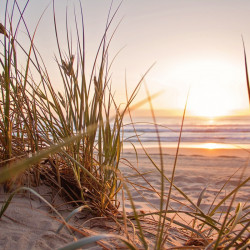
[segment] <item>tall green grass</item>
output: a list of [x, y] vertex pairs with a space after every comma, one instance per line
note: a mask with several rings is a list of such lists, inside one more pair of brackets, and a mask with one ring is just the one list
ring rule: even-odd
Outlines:
[[[139, 213], [130, 190], [130, 185], [134, 188], [135, 184], [121, 174], [119, 167], [123, 145], [123, 119], [126, 112], [130, 114], [132, 124], [131, 106], [143, 82], [146, 73], [133, 91], [131, 96], [127, 96], [127, 103], [123, 110], [114, 100], [110, 80], [110, 66], [108, 62], [108, 50], [114, 35], [111, 30], [112, 22], [121, 5], [112, 13], [111, 7], [108, 17], [105, 30], [95, 57], [89, 79], [84, 68], [90, 63], [85, 61], [85, 44], [83, 16], [81, 1], [79, 7], [81, 11], [80, 26], [74, 15], [76, 38], [72, 39], [67, 14], [65, 31], [67, 48], [62, 47], [62, 41], [59, 36], [56, 7], [53, 0], [53, 11], [55, 35], [57, 44], [58, 54], [56, 61], [62, 84], [62, 88], [59, 92], [55, 89], [55, 85], [50, 79], [46, 65], [34, 43], [37, 27], [32, 35], [24, 18], [24, 13], [29, 2], [21, 9], [15, 0], [12, 6], [6, 0], [5, 13], [5, 20], [0, 29], [2, 35], [0, 55], [1, 72], [0, 115], [0, 182], [4, 183], [6, 191], [14, 188], [23, 172], [27, 170], [35, 176], [35, 181], [38, 185], [42, 176], [60, 189], [62, 194], [80, 206], [65, 220], [68, 221], [72, 215], [86, 208], [91, 209], [95, 215], [101, 216], [105, 215], [113, 218], [119, 225], [123, 224], [127, 239], [111, 235], [102, 235], [91, 237], [69, 245], [61, 249], [75, 249], [82, 245], [105, 238], [116, 237], [123, 241], [129, 249], [141, 248], [148, 249], [150, 245], [155, 249], [165, 249], [170, 227], [173, 224], [184, 230], [189, 239], [190, 246], [186, 245], [179, 249], [187, 249], [193, 245], [202, 249], [247, 249], [249, 245], [249, 206], [237, 205], [236, 209], [232, 209], [238, 190], [249, 182], [249, 178], [239, 180], [238, 186], [218, 202], [217, 195], [208, 212], [203, 211], [200, 205], [206, 190], [202, 191], [197, 201], [192, 200], [188, 195], [175, 185], [174, 180], [178, 157], [178, 152], [181, 141], [182, 130], [185, 120], [185, 108], [179, 137], [179, 141], [172, 173], [169, 178], [164, 171], [165, 167], [158, 130], [157, 120], [154, 114], [150, 96], [135, 106], [136, 107], [148, 101], [151, 106], [152, 114], [155, 124], [156, 134], [159, 143], [160, 163], [156, 162], [137, 137], [146, 155], [161, 177], [161, 190], [156, 190], [144, 174], [139, 172], [135, 167], [131, 166], [138, 178], [142, 178], [150, 185], [150, 190], [159, 196], [160, 208], [150, 213]], [[186, 209], [177, 211], [171, 208], [172, 190], [178, 192], [185, 200]], [[145, 225], [149, 220], [149, 215], [157, 218], [156, 224], [155, 241], [149, 243], [146, 236], [147, 229]], [[123, 204], [123, 211], [118, 210], [120, 202], [125, 203], [124, 195], [121, 201], [117, 201], [117, 195], [120, 191], [128, 196], [130, 200], [133, 214], [127, 215]], [[18, 30], [21, 23], [25, 27], [29, 43], [24, 46], [18, 42]], [[182, 213], [192, 218], [193, 223], [189, 225], [181, 222], [175, 217], [181, 217]], [[141, 243], [136, 245], [129, 236], [130, 227], [134, 230]], [[227, 212], [221, 215], [221, 221], [217, 219], [221, 207], [225, 202], [229, 203]], [[2, 208], [0, 217], [4, 214], [16, 190]], [[25, 65], [19, 65], [19, 52], [26, 56]], [[13, 17], [16, 12], [20, 15], [15, 27], [13, 23]], [[248, 92], [249, 86], [246, 55], [244, 47]], [[39, 76], [36, 80], [32, 77], [34, 72]], [[226, 184], [220, 189], [218, 195], [225, 188]], [[167, 191], [165, 183], [170, 184]], [[175, 214], [174, 219], [169, 215]], [[75, 40], [74, 47], [71, 43]]]

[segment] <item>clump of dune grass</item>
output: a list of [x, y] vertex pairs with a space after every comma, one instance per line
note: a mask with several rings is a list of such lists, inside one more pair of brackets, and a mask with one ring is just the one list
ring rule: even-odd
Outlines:
[[[79, 135], [78, 139], [60, 148], [60, 152], [46, 156], [41, 167], [41, 161], [32, 167], [38, 184], [41, 174], [45, 176], [66, 194], [70, 199], [79, 201], [84, 204], [90, 202], [97, 213], [101, 214], [108, 210], [115, 212], [119, 206], [115, 197], [121, 186], [117, 175], [122, 147], [122, 131], [123, 117], [127, 108], [134, 99], [141, 83], [137, 85], [124, 109], [120, 110], [119, 106], [115, 103], [110, 82], [110, 67], [108, 63], [108, 49], [114, 34], [108, 39], [108, 35], [112, 21], [119, 7], [115, 10], [114, 14], [109, 13], [105, 30], [94, 60], [91, 76], [87, 79], [85, 69], [85, 55], [83, 13], [81, 3], [78, 4], [81, 11], [81, 27], [78, 26], [76, 14], [75, 19], [76, 42], [75, 47], [77, 52], [73, 53], [73, 47], [68, 24], [68, 17], [66, 13], [66, 33], [68, 46], [65, 53], [65, 48], [61, 48], [61, 42], [57, 32], [58, 26], [56, 19], [56, 11], [55, 4], [53, 0], [54, 25], [58, 51], [59, 56], [55, 59], [60, 73], [63, 90], [59, 92], [54, 88], [47, 71], [46, 66], [35, 46], [34, 39], [37, 27], [32, 35], [23, 17], [28, 1], [22, 11], [19, 6], [17, 1], [9, 8], [7, 0], [6, 7], [5, 22], [2, 26], [4, 38], [2, 45], [1, 62], [2, 73], [0, 78], [1, 84], [0, 122], [1, 136], [1, 165], [7, 165], [21, 157], [25, 157], [57, 144], [63, 143], [65, 139]], [[17, 33], [20, 23], [25, 26], [30, 45], [26, 49], [18, 42]], [[26, 56], [26, 65], [18, 65], [18, 51]], [[20, 15], [17, 26], [13, 27], [12, 19], [14, 11], [18, 11]], [[14, 179], [9, 179], [5, 184], [5, 190], [10, 189]], [[33, 79], [31, 69], [38, 75], [38, 82]], [[7, 19], [11, 11], [11, 18]]]
[[[0, 80], [1, 87], [0, 100], [0, 155], [1, 159], [0, 182], [5, 182], [5, 191], [10, 190], [13, 184], [20, 180], [20, 174], [29, 169], [28, 173], [35, 177], [33, 181], [38, 185], [42, 178], [46, 178], [49, 183], [59, 188], [62, 194], [79, 206], [64, 220], [68, 221], [72, 215], [86, 208], [99, 215], [111, 215], [119, 225], [123, 225], [126, 238], [110, 235], [100, 235], [84, 239], [66, 246], [61, 249], [75, 249], [88, 243], [112, 237], [118, 238], [125, 243], [128, 248], [133, 249], [141, 248], [149, 250], [149, 245], [156, 249], [165, 249], [170, 227], [175, 224], [188, 236], [188, 241], [180, 249], [198, 248], [203, 249], [247, 249], [249, 245], [249, 226], [248, 211], [249, 207], [238, 204], [235, 210], [231, 209], [239, 189], [249, 182], [249, 178], [240, 180], [238, 186], [220, 201], [215, 198], [208, 212], [203, 211], [200, 206], [205, 192], [205, 187], [199, 197], [197, 202], [193, 200], [174, 184], [174, 180], [185, 117], [185, 108], [182, 120], [177, 150], [172, 173], [170, 177], [166, 176], [164, 172], [165, 168], [156, 118], [151, 107], [159, 145], [160, 157], [160, 164], [154, 161], [145, 148], [141, 145], [149, 160], [159, 173], [161, 181], [161, 190], [156, 190], [143, 174], [134, 168], [136, 174], [148, 183], [151, 191], [158, 194], [160, 202], [159, 210], [148, 213], [139, 213], [130, 191], [130, 185], [135, 186], [129, 179], [123, 176], [119, 169], [123, 140], [122, 128], [124, 114], [130, 111], [130, 106], [136, 95], [142, 83], [144, 76], [130, 96], [124, 109], [115, 103], [110, 82], [110, 66], [108, 62], [108, 50], [113, 37], [113, 33], [108, 37], [113, 19], [119, 8], [112, 15], [110, 10], [103, 37], [94, 60], [91, 77], [87, 80], [85, 64], [84, 31], [83, 20], [80, 26], [75, 15], [76, 46], [76, 53], [73, 49], [67, 14], [66, 21], [67, 48], [62, 48], [58, 32], [59, 27], [57, 23], [55, 1], [53, 1], [54, 25], [58, 51], [56, 62], [61, 78], [63, 91], [57, 92], [47, 72], [46, 65], [35, 46], [34, 41], [36, 30], [31, 35], [23, 16], [29, 0], [21, 10], [16, 0], [11, 7], [6, 0], [5, 21], [0, 27], [0, 32], [3, 37], [0, 54], [1, 71]], [[177, 211], [171, 208], [172, 190], [179, 192], [185, 200], [189, 210], [185, 209]], [[149, 222], [148, 217], [153, 215], [157, 218], [156, 222], [154, 241], [149, 244], [146, 236], [147, 230], [144, 223]], [[18, 41], [17, 33], [20, 23], [24, 24], [29, 42], [28, 48], [23, 47]], [[171, 213], [177, 217], [183, 214], [190, 216], [193, 222], [190, 226], [171, 217]], [[128, 196], [134, 214], [126, 215], [124, 192]], [[227, 212], [221, 215], [221, 220], [217, 220], [220, 208], [226, 202], [230, 202]], [[134, 236], [138, 236], [140, 243], [136, 246], [128, 233], [131, 227], [134, 232]], [[123, 194], [123, 211], [118, 210], [120, 201], [116, 197], [120, 190]], [[0, 217], [3, 215], [16, 191], [14, 191], [0, 212]], [[26, 64], [21, 66], [18, 63], [19, 53], [23, 53], [26, 57]], [[13, 15], [16, 10], [19, 14], [19, 19], [16, 26], [13, 25]], [[31, 69], [39, 75], [39, 82], [33, 79]], [[245, 57], [247, 83], [249, 87], [246, 56]], [[80, 1], [81, 21], [83, 18], [82, 7]], [[169, 188], [165, 190], [165, 183], [169, 183]], [[149, 93], [148, 101], [151, 106], [151, 98]]]

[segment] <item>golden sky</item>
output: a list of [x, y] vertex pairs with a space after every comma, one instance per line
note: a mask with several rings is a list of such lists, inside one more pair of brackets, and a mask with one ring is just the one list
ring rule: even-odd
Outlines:
[[[110, 59], [123, 47], [112, 68], [112, 77], [113, 89], [116, 93], [116, 99], [118, 103], [125, 101], [124, 89], [125, 83], [125, 73], [130, 93], [133, 90], [140, 78], [152, 64], [156, 63], [145, 79], [151, 94], [162, 90], [162, 95], [153, 101], [154, 108], [164, 110], [183, 110], [189, 87], [190, 91], [187, 111], [192, 115], [214, 116], [229, 115], [248, 109], [248, 103], [245, 77], [243, 51], [241, 35], [244, 37], [248, 58], [250, 58], [250, 0], [156, 0], [124, 0], [112, 26], [111, 30], [123, 19], [111, 44]], [[90, 70], [93, 63], [95, 54], [104, 31], [107, 16], [111, 0], [82, 0], [84, 15], [86, 46], [86, 60]], [[53, 25], [52, 6], [50, 4], [39, 26], [35, 42], [43, 57], [47, 60], [48, 70], [56, 82], [57, 76], [54, 56], [57, 52]], [[59, 33], [63, 41], [65, 37], [65, 13], [67, 5], [71, 22], [75, 21], [72, 15], [74, 5], [79, 16], [78, 0], [56, 0], [57, 21], [60, 28]], [[30, 29], [33, 30], [43, 9], [52, 1], [48, 0], [38, 1], [31, 0], [24, 16]], [[3, 22], [5, 1], [0, 2], [0, 21]], [[145, 98], [145, 92], [143, 87], [137, 97], [138, 101]], [[114, 0], [113, 11], [121, 1]], [[20, 37], [22, 33], [22, 27], [19, 32]], [[62, 44], [66, 49], [66, 43]]]

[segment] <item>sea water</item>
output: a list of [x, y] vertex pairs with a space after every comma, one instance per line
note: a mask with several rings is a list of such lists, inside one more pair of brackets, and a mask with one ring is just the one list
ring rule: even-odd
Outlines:
[[[239, 148], [250, 149], [250, 116], [229, 116], [225, 117], [210, 118], [204, 117], [185, 117], [181, 137], [181, 143], [182, 147], [191, 148]], [[156, 125], [151, 117], [137, 117], [133, 119], [133, 124], [127, 119], [125, 119], [123, 128], [124, 132], [123, 137], [125, 141], [124, 147], [132, 147], [132, 144], [138, 144], [139, 139], [144, 147], [158, 147], [160, 139], [162, 147], [175, 147], [180, 137], [180, 133], [182, 121], [182, 117], [156, 117]]]
[[[176, 148], [179, 138], [182, 121], [182, 117], [156, 117], [157, 126], [153, 123], [152, 118], [146, 117], [134, 118], [133, 125], [127, 120], [124, 121], [124, 131], [125, 147], [132, 148], [132, 144], [139, 148], [137, 135], [149, 154], [150, 158], [138, 150], [136, 157], [133, 150], [124, 151], [126, 160], [124, 165], [121, 164], [121, 170], [124, 176], [131, 176], [131, 180], [140, 192], [131, 187], [131, 193], [136, 204], [143, 209], [148, 210], [154, 209], [150, 203], [159, 208], [159, 198], [157, 194], [149, 189], [153, 186], [157, 191], [161, 190], [161, 178], [152, 161], [159, 167], [163, 167], [165, 175], [170, 179], [172, 175], [173, 167], [176, 166], [174, 184], [188, 195], [190, 199], [196, 202], [203, 189], [206, 188], [201, 204], [202, 210], [207, 211], [218, 193], [217, 202], [225, 197], [225, 192], [230, 192], [243, 180], [249, 178], [249, 154], [243, 150], [230, 150], [240, 148], [247, 149], [250, 153], [250, 117], [229, 117], [211, 118], [191, 117], [185, 117], [181, 139], [180, 149], [188, 148], [188, 150], [180, 150], [178, 157], [178, 161], [176, 162]], [[176, 209], [183, 208], [183, 203], [189, 204], [174, 188], [172, 194], [171, 206]], [[249, 198], [249, 182], [241, 188], [237, 194], [234, 205], [240, 202], [248, 202]], [[127, 162], [140, 171], [147, 180], [152, 186], [148, 185], [143, 178], [141, 178], [129, 168]], [[158, 150], [151, 150], [152, 146], [158, 149], [160, 139], [162, 147], [166, 147], [161, 158]], [[169, 183], [165, 180], [165, 192], [168, 192]], [[197, 148], [204, 149], [224, 149], [222, 150], [214, 150], [213, 153], [209, 150], [197, 150]], [[225, 202], [221, 208], [225, 211], [229, 208]], [[217, 192], [227, 183], [222, 192]], [[130, 209], [130, 202], [126, 207]], [[174, 148], [175, 150], [168, 150], [168, 148]], [[148, 189], [142, 189], [143, 185]], [[207, 154], [202, 151], [208, 151]], [[147, 200], [143, 200], [145, 196]]]

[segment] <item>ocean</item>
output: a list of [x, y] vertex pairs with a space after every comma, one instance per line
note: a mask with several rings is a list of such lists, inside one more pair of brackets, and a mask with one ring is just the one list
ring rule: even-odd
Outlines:
[[[250, 149], [250, 116], [230, 116], [226, 117], [214, 118], [192, 117], [185, 117], [181, 140], [181, 146], [184, 148], [206, 148], [210, 149], [219, 148], [239, 148]], [[156, 132], [156, 128], [152, 118], [146, 117], [137, 117], [133, 118], [134, 128], [129, 119], [125, 119], [124, 124], [124, 133], [123, 137], [125, 142], [123, 147], [127, 148], [132, 147], [132, 144], [138, 145], [138, 136], [144, 147], [158, 147], [159, 143], [158, 142], [160, 137], [161, 147], [176, 147], [179, 138], [182, 119], [181, 117], [156, 117], [158, 136]]]

